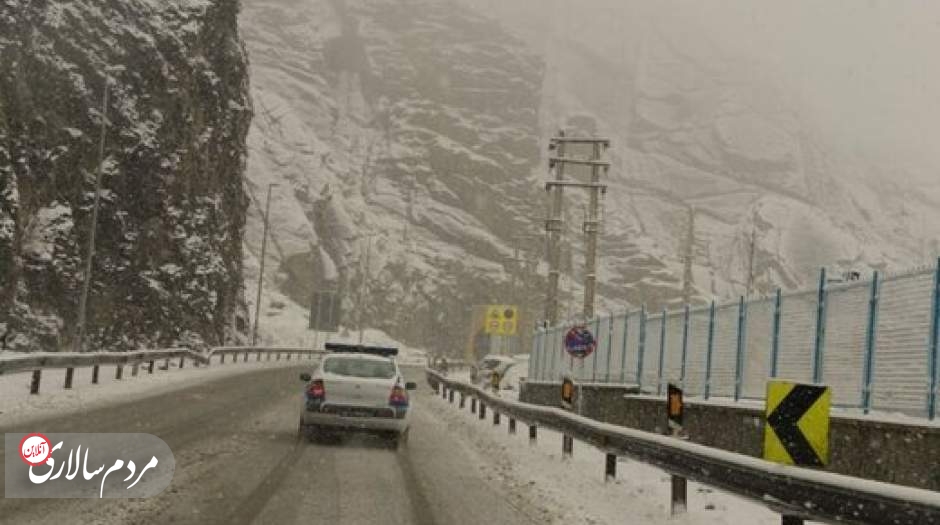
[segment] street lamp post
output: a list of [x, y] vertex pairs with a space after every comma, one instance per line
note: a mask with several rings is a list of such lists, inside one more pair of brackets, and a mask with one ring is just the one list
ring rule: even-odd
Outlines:
[[83, 342], [86, 326], [86, 315], [89, 290], [93, 275], [93, 262], [95, 250], [97, 223], [100, 205], [100, 190], [102, 186], [104, 154], [107, 124], [107, 113], [110, 83], [110, 77], [106, 75], [101, 113], [101, 125], [94, 199], [90, 231], [85, 263], [85, 269], [79, 306], [77, 331], [73, 350], [80, 353], [83, 348]]
[[270, 205], [272, 188], [279, 185], [276, 182], [268, 184], [265, 210], [261, 257], [260, 262], [254, 320], [252, 332], [252, 346], [257, 346], [257, 334], [261, 304], [263, 283], [264, 269], [266, 254], [266, 247], [268, 234]]

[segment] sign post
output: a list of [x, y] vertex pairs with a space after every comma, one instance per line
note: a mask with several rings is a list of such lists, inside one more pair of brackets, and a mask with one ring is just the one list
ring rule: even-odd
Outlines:
[[[768, 381], [767, 388], [763, 456], [765, 460], [790, 465], [806, 467], [825, 467], [829, 461], [829, 438], [831, 391], [827, 386], [779, 381]], [[784, 515], [782, 522], [788, 525], [802, 525], [803, 521], [802, 517], [794, 515]]]
[[[667, 425], [666, 434], [676, 437], [680, 437], [683, 426], [684, 413], [683, 390], [670, 382], [667, 387], [667, 392], [666, 405], [667, 411]], [[687, 508], [687, 479], [681, 476], [671, 475], [671, 515], [674, 516], [685, 513]]]
[[[566, 410], [571, 411], [573, 406], [574, 394], [574, 383], [572, 379], [566, 376], [563, 380], [561, 390], [561, 406]], [[562, 450], [562, 457], [567, 458], [571, 457], [573, 453], [573, 437], [563, 433]]]

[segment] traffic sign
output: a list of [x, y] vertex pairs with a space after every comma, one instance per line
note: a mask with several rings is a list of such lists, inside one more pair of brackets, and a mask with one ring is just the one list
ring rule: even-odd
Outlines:
[[594, 336], [586, 326], [582, 325], [578, 325], [569, 329], [565, 336], [564, 340], [565, 350], [572, 356], [578, 358], [584, 358], [593, 353], [596, 348], [597, 342]]
[[484, 317], [484, 333], [492, 335], [516, 335], [518, 324], [518, 308], [514, 305], [488, 305], [486, 309], [486, 313]]
[[831, 392], [829, 387], [818, 385], [802, 384], [783, 381], [769, 381], [767, 385], [766, 408], [766, 420], [764, 436], [764, 459], [780, 463], [799, 466], [822, 467], [828, 464], [829, 456], [829, 419]]
[[573, 381], [569, 377], [565, 377], [562, 382], [561, 395], [561, 403], [562, 407], [568, 410], [572, 409], [573, 403], [574, 389], [574, 385]]
[[682, 430], [683, 422], [684, 405], [683, 400], [683, 393], [682, 389], [670, 383], [667, 390], [667, 426], [674, 431]]

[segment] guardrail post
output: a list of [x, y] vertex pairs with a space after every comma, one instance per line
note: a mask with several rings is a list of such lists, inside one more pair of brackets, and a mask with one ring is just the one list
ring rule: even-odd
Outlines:
[[261, 360], [261, 353], [259, 350], [256, 355], [256, 362], [260, 362]]
[[686, 302], [684, 309], [684, 318], [682, 342], [680, 378], [680, 384], [683, 389], [685, 389], [685, 382], [687, 363], [688, 346], [690, 325], [690, 305]]
[[476, 413], [477, 409], [477, 400], [475, 397], [471, 397], [471, 413]]
[[771, 348], [771, 354], [770, 377], [776, 378], [778, 373], [779, 353], [779, 347], [781, 324], [782, 294], [782, 290], [777, 287], [774, 303], [772, 331]]
[[220, 365], [224, 365], [225, 363], [225, 352], [223, 351], [221, 352], [220, 353]]
[[74, 368], [66, 368], [65, 380], [64, 389], [71, 389], [72, 387], [74, 372]]
[[822, 382], [823, 378], [823, 370], [826, 324], [827, 291], [826, 282], [826, 267], [820, 269], [820, 275], [817, 300], [816, 330], [812, 364], [813, 364], [813, 382], [818, 384]]
[[30, 386], [30, 394], [34, 395], [39, 394], [41, 377], [41, 369], [33, 370]]
[[249, 352], [246, 351], [244, 354], [243, 362], [247, 363], [248, 361], [249, 356]]
[[452, 389], [449, 393], [449, 398], [448, 396], [449, 403], [453, 404], [455, 396], [454, 395], [454, 390]]
[[290, 361], [292, 356], [291, 352], [287, 352], [286, 360]]
[[271, 359], [271, 352], [267, 352], [266, 355], [266, 361], [270, 361]]
[[516, 434], [516, 420], [510, 416], [508, 424], [508, 430], [509, 434], [513, 435]]
[[139, 373], [139, 370], [140, 362], [136, 360], [132, 367], [132, 377], [137, 377]]
[[446, 385], [442, 384], [441, 389], [441, 393], [442, 399], [447, 399], [447, 389]]
[[666, 337], [667, 333], [666, 328], [666, 318], [667, 312], [666, 308], [663, 308], [662, 313], [660, 349], [658, 368], [658, 372], [657, 387], [656, 391], [658, 396], [662, 394], [663, 379], [666, 345]]
[[685, 513], [687, 508], [687, 480], [683, 477], [673, 475], [671, 478], [671, 515], [674, 516]]
[[281, 358], [281, 353], [279, 352], [276, 353], [276, 359], [274, 360], [279, 361]]
[[164, 369], [169, 370], [170, 359], [168, 356], [165, 360]]
[[484, 421], [486, 412], [486, 407], [482, 400], [480, 400], [479, 409], [479, 419]]
[[868, 320], [866, 332], [866, 341], [865, 358], [863, 372], [862, 398], [861, 405], [865, 414], [868, 414], [872, 405], [872, 384], [878, 320], [880, 285], [880, 275], [878, 271], [874, 271], [871, 286], [869, 305]]
[[638, 350], [637, 373], [636, 380], [638, 387], [642, 387], [643, 365], [645, 351], [646, 333], [646, 327], [647, 317], [645, 304], [641, 306], [639, 323], [640, 323], [639, 331]]
[[97, 364], [93, 366], [92, 371], [92, 384], [98, 384], [99, 372], [100, 367]]
[[934, 278], [934, 284], [931, 331], [929, 339], [929, 349], [928, 368], [929, 386], [927, 403], [928, 407], [928, 418], [934, 421], [936, 414], [936, 410], [938, 374], [938, 364], [940, 348], [940, 260], [939, 258]]
[[621, 363], [621, 367], [620, 382], [621, 384], [626, 382], [625, 370], [626, 362], [626, 354], [628, 346], [628, 337], [629, 335], [628, 330], [629, 316], [629, 312], [625, 312], [624, 319], [624, 324], [622, 344]]
[[716, 322], [716, 304], [714, 300], [710, 303], [709, 314], [709, 323], [707, 339], [706, 359], [705, 368], [705, 381], [703, 394], [703, 398], [707, 400], [710, 396], [711, 378]]
[[573, 453], [573, 438], [563, 433], [562, 438], [562, 458], [568, 458], [572, 457]]
[[465, 395], [462, 393], [460, 393], [459, 403], [459, 407], [460, 409], [464, 409], [465, 405]]
[[185, 361], [185, 357], [183, 356], [180, 357], [179, 365], [178, 369], [183, 369], [184, 367]]
[[605, 482], [609, 482], [616, 479], [616, 473], [617, 455], [607, 453], [605, 460]]
[[744, 366], [744, 358], [746, 347], [747, 313], [747, 305], [745, 301], [745, 297], [741, 296], [739, 302], [737, 337], [735, 371], [734, 401], [740, 401], [743, 380]]
[[122, 379], [123, 373], [123, 365], [121, 364], [117, 364], [116, 367], [115, 376], [115, 380], [119, 381]]
[[154, 366], [155, 363], [154, 360], [150, 360], [149, 362], [148, 369], [148, 374], [153, 374]]
[[530, 445], [534, 444], [537, 440], [537, 426], [533, 425], [529, 425], [529, 437]]
[[499, 426], [500, 422], [500, 414], [497, 410], [493, 410], [493, 422], [494, 426]]

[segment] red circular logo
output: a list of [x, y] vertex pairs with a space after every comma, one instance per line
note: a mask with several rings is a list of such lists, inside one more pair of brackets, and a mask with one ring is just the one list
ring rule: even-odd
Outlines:
[[43, 434], [37, 433], [33, 433], [24, 436], [19, 445], [19, 453], [22, 460], [26, 463], [32, 466], [39, 466], [45, 463], [51, 457], [51, 445], [48, 439]]

